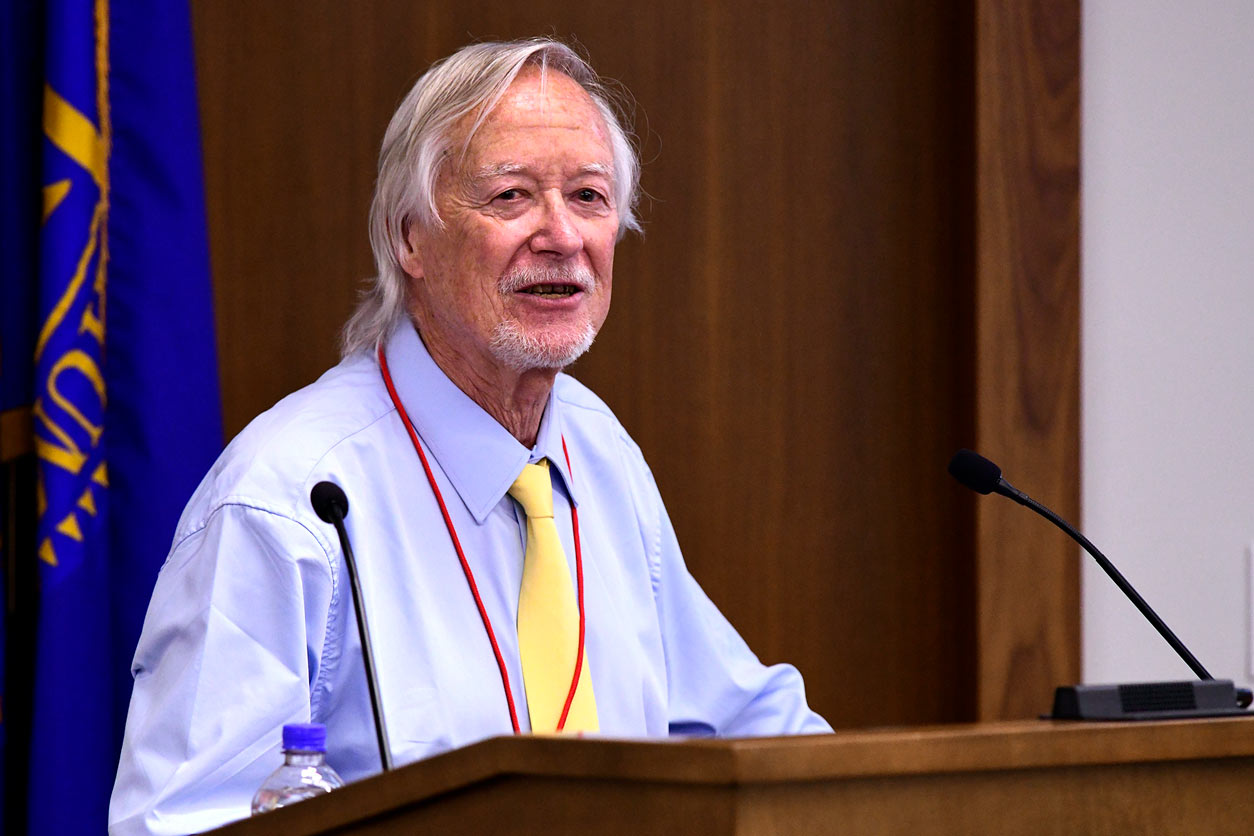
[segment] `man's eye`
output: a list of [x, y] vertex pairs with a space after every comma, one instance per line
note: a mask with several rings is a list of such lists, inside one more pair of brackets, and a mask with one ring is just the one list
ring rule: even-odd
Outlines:
[[497, 195], [496, 200], [512, 201], [517, 199], [522, 196], [520, 190], [512, 188], [511, 189], [507, 189]]
[[576, 196], [579, 201], [589, 203], [603, 200], [603, 196], [595, 190], [590, 188], [585, 188], [577, 191]]

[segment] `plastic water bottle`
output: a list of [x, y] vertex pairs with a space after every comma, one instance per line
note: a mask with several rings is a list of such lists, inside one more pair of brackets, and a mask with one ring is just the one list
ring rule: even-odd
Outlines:
[[321, 723], [285, 724], [282, 733], [282, 746], [286, 762], [267, 778], [252, 800], [252, 811], [254, 815], [327, 793], [343, 785], [342, 779], [325, 761], [326, 728]]

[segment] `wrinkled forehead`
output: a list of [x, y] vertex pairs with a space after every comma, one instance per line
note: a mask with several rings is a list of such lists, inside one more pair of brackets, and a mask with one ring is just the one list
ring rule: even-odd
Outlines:
[[508, 165], [512, 154], [524, 151], [531, 154], [566, 154], [576, 157], [580, 166], [601, 166], [612, 172], [613, 154], [610, 133], [604, 116], [590, 94], [565, 73], [533, 66], [523, 68], [498, 100], [488, 109], [462, 117], [452, 133], [450, 169], [464, 173], [488, 165]]

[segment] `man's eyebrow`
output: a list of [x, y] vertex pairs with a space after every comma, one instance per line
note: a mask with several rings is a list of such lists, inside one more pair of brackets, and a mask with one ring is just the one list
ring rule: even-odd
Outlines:
[[468, 179], [472, 182], [479, 182], [502, 176], [521, 173], [526, 171], [526, 166], [518, 163], [503, 163], [483, 166], [470, 173]]
[[[502, 163], [482, 166], [468, 174], [468, 180], [473, 183], [481, 182], [503, 176], [524, 173], [528, 172], [528, 167], [518, 163]], [[589, 163], [579, 167], [577, 171], [578, 175], [595, 175], [609, 178], [613, 176], [611, 167], [602, 163]]]
[[605, 176], [612, 179], [612, 171], [610, 166], [600, 163], [590, 163], [582, 166], [578, 169], [580, 174]]

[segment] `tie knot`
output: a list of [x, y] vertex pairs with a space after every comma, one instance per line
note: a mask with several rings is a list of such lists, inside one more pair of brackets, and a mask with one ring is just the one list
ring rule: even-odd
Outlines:
[[521, 472], [508, 491], [509, 495], [521, 504], [529, 519], [553, 517], [553, 505], [551, 479], [548, 460], [545, 459], [536, 464], [526, 464]]

